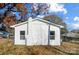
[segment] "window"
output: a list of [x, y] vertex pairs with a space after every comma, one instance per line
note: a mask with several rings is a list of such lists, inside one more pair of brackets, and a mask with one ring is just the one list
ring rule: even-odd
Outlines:
[[55, 39], [55, 31], [50, 31], [50, 39], [53, 40]]
[[20, 31], [20, 39], [23, 40], [25, 39], [25, 31]]

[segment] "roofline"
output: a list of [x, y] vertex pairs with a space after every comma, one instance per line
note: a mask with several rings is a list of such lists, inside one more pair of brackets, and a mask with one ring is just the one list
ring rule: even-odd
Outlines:
[[41, 20], [38, 19], [40, 18], [34, 18], [40, 21], [47, 22], [49, 24], [62, 28], [64, 28], [64, 26], [53, 23], [41, 18], [40, 17]]
[[56, 27], [64, 28], [64, 26], [55, 24], [55, 23], [50, 22], [41, 18], [34, 18], [33, 20], [31, 17], [28, 19], [32, 19], [31, 21], [27, 21], [20, 23], [10, 26], [11, 27], [13, 28], [19, 26], [27, 23], [30, 22], [37, 20], [47, 23], [51, 25], [58, 26]]
[[11, 26], [9, 26], [13, 28], [19, 26], [27, 23], [28, 22], [30, 21], [26, 21], [21, 23], [19, 23]]

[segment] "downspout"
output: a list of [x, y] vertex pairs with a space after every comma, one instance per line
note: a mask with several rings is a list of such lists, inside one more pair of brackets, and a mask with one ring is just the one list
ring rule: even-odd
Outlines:
[[[27, 22], [27, 27], [26, 31], [27, 29], [27, 34], [25, 40], [25, 45], [27, 45], [27, 41], [28, 37], [27, 39], [28, 35], [28, 27], [29, 29], [28, 24], [30, 22]], [[28, 21], [28, 20], [27, 19], [27, 21]]]
[[48, 27], [48, 45], [50, 45], [50, 24], [51, 20], [49, 20]]
[[48, 24], [48, 45], [50, 45], [50, 24]]

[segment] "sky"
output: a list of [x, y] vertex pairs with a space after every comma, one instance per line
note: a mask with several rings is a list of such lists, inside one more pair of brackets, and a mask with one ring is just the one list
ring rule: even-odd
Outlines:
[[[79, 30], [79, 3], [47, 3], [50, 5], [49, 12], [48, 10], [49, 14], [54, 14], [59, 16], [67, 25], [67, 29], [70, 31], [74, 29], [77, 30]], [[28, 7], [29, 7], [29, 6], [28, 5]]]
[[56, 15], [60, 16], [67, 25], [67, 28], [69, 31], [75, 29], [75, 30], [79, 30], [79, 3], [64, 3], [60, 4], [62, 3], [59, 4], [55, 3], [56, 4], [51, 4], [50, 11], [50, 13], [56, 14]]
[[65, 14], [65, 20], [66, 18], [65, 22], [67, 23], [68, 27], [69, 30], [76, 29], [78, 29], [79, 31], [79, 4], [75, 3], [77, 4], [64, 4], [64, 8], [66, 8], [67, 12], [66, 16]]
[[[48, 9], [49, 14], [53, 14], [57, 15], [67, 24], [67, 28], [69, 31], [74, 29], [79, 30], [79, 3], [48, 3], [48, 5], [50, 5], [49, 11]], [[27, 4], [26, 7], [28, 7], [28, 11], [31, 12], [30, 7], [31, 9], [31, 5], [29, 4]], [[5, 13], [3, 12], [7, 9], [5, 7], [4, 9], [0, 9], [0, 13]], [[16, 14], [17, 18], [19, 19], [21, 18], [17, 15], [20, 13], [13, 13]], [[27, 15], [30, 16], [30, 14]]]

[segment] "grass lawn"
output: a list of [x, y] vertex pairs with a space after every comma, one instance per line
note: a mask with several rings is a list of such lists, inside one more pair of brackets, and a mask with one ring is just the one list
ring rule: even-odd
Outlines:
[[68, 55], [73, 54], [79, 54], [79, 44], [71, 43], [67, 42], [63, 42], [61, 46], [40, 46], [42, 45], [38, 46], [32, 46], [18, 45], [14, 45], [12, 40], [10, 39], [2, 39], [4, 40], [0, 39], [0, 54], [3, 55], [63, 55], [66, 54], [66, 55], [70, 54]]

